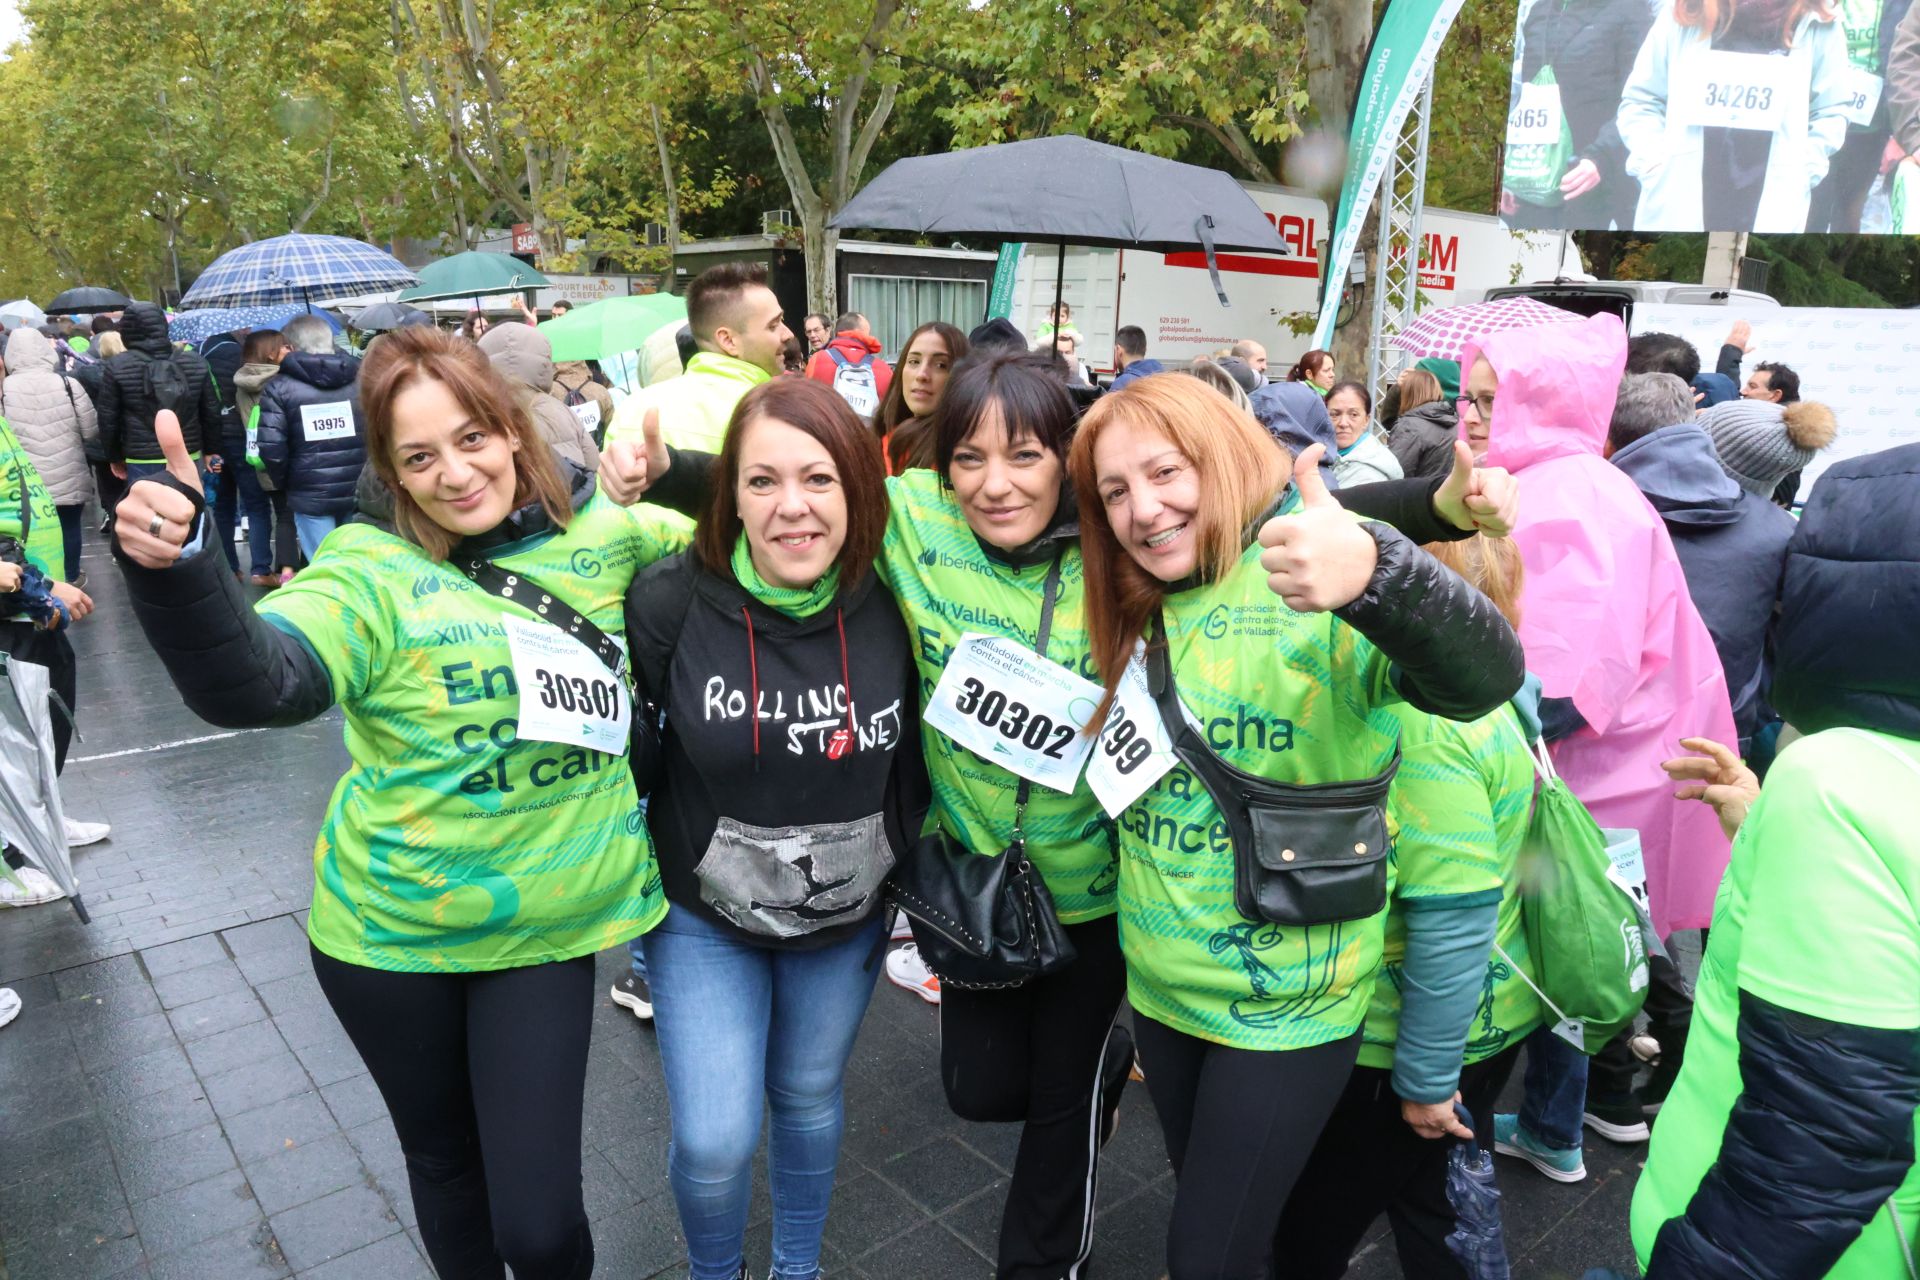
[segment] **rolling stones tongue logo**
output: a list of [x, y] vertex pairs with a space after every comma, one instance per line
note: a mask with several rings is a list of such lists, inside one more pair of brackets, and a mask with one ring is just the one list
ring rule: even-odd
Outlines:
[[828, 759], [837, 761], [845, 756], [851, 750], [853, 743], [853, 737], [849, 730], [842, 728], [834, 732], [830, 737], [827, 745], [826, 752]]

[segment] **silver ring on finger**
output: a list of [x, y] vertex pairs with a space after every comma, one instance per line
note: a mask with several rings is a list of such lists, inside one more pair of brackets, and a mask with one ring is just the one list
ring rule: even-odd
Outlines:
[[165, 518], [158, 513], [153, 513], [147, 526], [147, 531], [150, 536], [158, 538], [166, 522]]

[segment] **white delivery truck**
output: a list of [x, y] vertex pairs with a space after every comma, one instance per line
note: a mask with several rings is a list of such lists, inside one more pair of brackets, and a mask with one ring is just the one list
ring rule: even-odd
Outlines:
[[[1242, 183], [1290, 249], [1290, 256], [1221, 253], [1216, 256], [1229, 307], [1219, 305], [1202, 252], [1170, 253], [1067, 247], [1063, 295], [1082, 340], [1079, 355], [1101, 373], [1111, 372], [1114, 334], [1121, 325], [1138, 325], [1145, 331], [1148, 355], [1172, 366], [1210, 355], [1244, 337], [1264, 343], [1276, 377], [1308, 349], [1309, 333], [1295, 333], [1295, 320], [1309, 328], [1318, 305], [1321, 255], [1329, 230], [1326, 203], [1309, 193], [1270, 184]], [[1493, 217], [1431, 208], [1424, 212], [1421, 287], [1428, 307], [1480, 300], [1489, 287], [1582, 274], [1577, 253], [1559, 232], [1512, 231]], [[1062, 252], [1051, 244], [1023, 245], [1009, 319], [1033, 340], [1048, 317]]]

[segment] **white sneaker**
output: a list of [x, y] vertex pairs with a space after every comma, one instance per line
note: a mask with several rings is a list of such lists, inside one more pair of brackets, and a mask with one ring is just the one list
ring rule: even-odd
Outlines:
[[890, 941], [911, 941], [913, 937], [910, 918], [903, 912], [896, 911], [894, 917], [890, 935]]
[[0, 907], [24, 907], [54, 901], [64, 897], [65, 893], [51, 877], [36, 868], [23, 867], [12, 870], [12, 875], [18, 879], [18, 885], [0, 876]]
[[111, 824], [82, 822], [67, 818], [64, 823], [68, 847], [82, 847], [94, 844], [107, 839], [111, 831]]
[[921, 957], [916, 944], [910, 942], [889, 953], [886, 959], [886, 975], [891, 982], [911, 992], [931, 1004], [939, 1004], [941, 997], [940, 980], [927, 966]]
[[3, 1026], [15, 1019], [21, 1011], [22, 1002], [14, 990], [7, 988], [0, 988], [0, 1026]]

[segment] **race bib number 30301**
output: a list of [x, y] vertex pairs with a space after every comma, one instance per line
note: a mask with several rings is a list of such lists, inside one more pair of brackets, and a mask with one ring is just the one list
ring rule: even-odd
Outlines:
[[1093, 742], [1083, 732], [1102, 694], [1099, 686], [1011, 640], [968, 632], [954, 649], [922, 718], [956, 743], [1030, 781], [1064, 793], [1072, 791]]
[[580, 746], [612, 755], [627, 754], [631, 721], [631, 699], [625, 685], [587, 647], [554, 626], [510, 615], [503, 616], [520, 703], [517, 738]]

